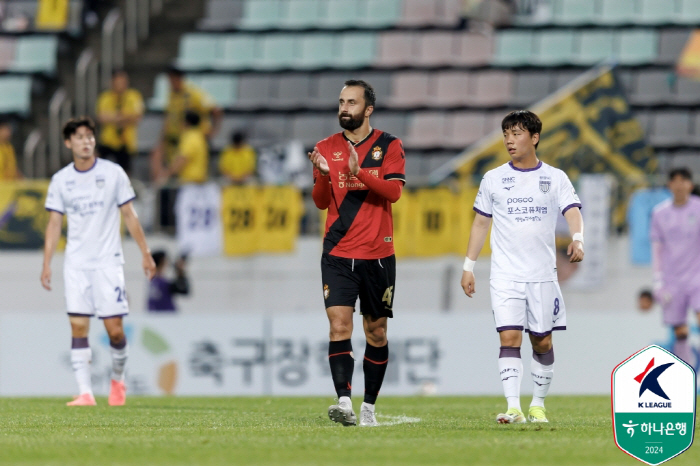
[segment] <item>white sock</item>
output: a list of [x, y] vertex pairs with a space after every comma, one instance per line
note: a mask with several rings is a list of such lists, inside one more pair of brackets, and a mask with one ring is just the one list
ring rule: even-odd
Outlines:
[[71, 363], [78, 385], [80, 394], [89, 394], [93, 396], [91, 380], [91, 366], [92, 352], [90, 347], [85, 348], [71, 349]]
[[503, 386], [505, 396], [508, 403], [508, 409], [515, 408], [521, 410], [520, 403], [520, 387], [523, 368], [522, 359], [520, 358], [508, 357], [503, 357], [498, 359], [499, 370]]
[[373, 414], [375, 411], [375, 405], [364, 402], [363, 402], [361, 406], [361, 410], [364, 409], [366, 409], [372, 412]]
[[338, 403], [339, 405], [345, 403], [351, 406], [352, 406], [351, 398], [346, 396], [341, 396], [343, 397], [339, 397]]
[[116, 349], [110, 346], [110, 350], [112, 361], [112, 379], [116, 381], [124, 381], [124, 370], [125, 366], [128, 356], [128, 344], [121, 349]]
[[548, 365], [543, 365], [533, 358], [531, 365], [531, 374], [534, 382], [533, 397], [531, 404], [531, 406], [537, 406], [544, 407], [544, 400], [548, 392], [553, 376], [553, 370], [554, 364]]

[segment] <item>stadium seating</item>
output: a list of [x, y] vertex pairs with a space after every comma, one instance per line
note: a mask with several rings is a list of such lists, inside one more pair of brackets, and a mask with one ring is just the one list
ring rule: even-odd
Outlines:
[[28, 116], [31, 108], [31, 95], [32, 79], [28, 76], [0, 76], [0, 96], [3, 96], [0, 100], [0, 113], [15, 113], [24, 116]]
[[595, 23], [596, 19], [596, 2], [591, 0], [559, 0], [554, 2], [553, 7], [553, 22], [557, 24], [566, 25], [571, 25]]
[[9, 69], [16, 72], [40, 72], [48, 74], [54, 74], [56, 70], [58, 39], [55, 35], [30, 35], [17, 38], [15, 52], [14, 60]]

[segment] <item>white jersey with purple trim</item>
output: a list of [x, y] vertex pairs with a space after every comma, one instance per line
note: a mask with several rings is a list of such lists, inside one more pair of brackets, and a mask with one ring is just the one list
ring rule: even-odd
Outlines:
[[110, 161], [97, 158], [92, 168], [85, 171], [78, 171], [72, 163], [57, 172], [51, 179], [45, 205], [45, 209], [67, 215], [68, 223], [68, 234], [64, 266], [73, 269], [98, 269], [124, 264], [120, 233], [120, 214], [119, 207], [134, 199], [135, 194], [128, 177], [120, 166]]
[[544, 282], [557, 280], [555, 241], [555, 229], [558, 215], [573, 207], [581, 208], [580, 201], [567, 175], [562, 171], [540, 161], [535, 168], [522, 170], [514, 167], [511, 162], [489, 171], [483, 177], [473, 208], [479, 214], [493, 218], [493, 223], [490, 242], [492, 251], [491, 268], [491, 279], [501, 279], [522, 282]]

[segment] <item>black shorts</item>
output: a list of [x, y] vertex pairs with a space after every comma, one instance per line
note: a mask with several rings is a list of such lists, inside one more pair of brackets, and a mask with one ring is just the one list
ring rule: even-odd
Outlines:
[[386, 317], [393, 317], [393, 303], [396, 274], [396, 260], [394, 255], [379, 259], [366, 260], [341, 258], [324, 253], [321, 262], [321, 266], [325, 307], [338, 306], [349, 306], [354, 308], [358, 297], [360, 301], [360, 312], [364, 315], [369, 315], [375, 318]]

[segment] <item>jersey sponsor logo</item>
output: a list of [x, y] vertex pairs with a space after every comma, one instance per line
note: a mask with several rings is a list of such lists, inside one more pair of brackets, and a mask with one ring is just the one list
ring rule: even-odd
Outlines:
[[525, 197], [521, 198], [508, 198], [507, 201], [507, 205], [514, 204], [525, 203], [530, 202], [534, 202], [534, 199], [531, 197]]
[[504, 186], [503, 189], [507, 190], [511, 190], [514, 186]]
[[502, 178], [502, 184], [515, 183], [515, 177], [504, 177], [506, 178]]
[[96, 184], [97, 188], [101, 189], [104, 188], [105, 184], [105, 180], [104, 176], [100, 175], [96, 176]]
[[340, 152], [333, 152], [333, 156], [332, 161], [341, 161], [345, 160], [341, 157], [342, 155], [342, 151], [338, 151]]
[[383, 241], [388, 243], [393, 241], [392, 237], [391, 236], [383, 238], [385, 240]]
[[383, 156], [383, 152], [381, 148], [382, 147], [376, 146], [372, 149], [372, 159], [376, 161], [377, 161], [381, 160]]
[[65, 182], [66, 190], [70, 192], [75, 187], [76, 183], [74, 180], [69, 180]]

